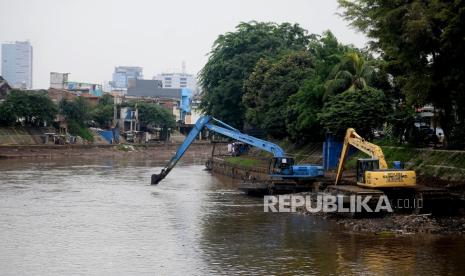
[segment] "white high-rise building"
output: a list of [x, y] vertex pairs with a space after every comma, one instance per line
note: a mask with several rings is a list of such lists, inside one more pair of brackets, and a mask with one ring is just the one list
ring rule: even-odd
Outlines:
[[29, 41], [17, 41], [13, 43], [2, 43], [2, 75], [8, 82], [12, 87], [17, 88], [28, 89], [32, 89], [33, 79], [33, 51], [32, 46]]
[[196, 79], [193, 74], [181, 73], [164, 73], [156, 75], [152, 78], [155, 80], [159, 80], [162, 82], [163, 88], [187, 88], [191, 89], [194, 94], [197, 90], [197, 84]]

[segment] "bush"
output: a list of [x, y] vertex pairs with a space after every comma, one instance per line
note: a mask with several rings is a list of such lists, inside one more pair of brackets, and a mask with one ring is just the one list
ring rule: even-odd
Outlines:
[[80, 124], [74, 121], [69, 121], [68, 124], [68, 130], [70, 134], [77, 136], [79, 136], [86, 140], [91, 142], [95, 140], [94, 139], [93, 135], [89, 129], [80, 125]]

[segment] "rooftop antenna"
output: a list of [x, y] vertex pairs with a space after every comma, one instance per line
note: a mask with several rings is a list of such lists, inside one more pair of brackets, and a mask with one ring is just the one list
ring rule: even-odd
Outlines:
[[186, 65], [185, 61], [182, 61], [182, 73], [185, 74], [186, 72]]

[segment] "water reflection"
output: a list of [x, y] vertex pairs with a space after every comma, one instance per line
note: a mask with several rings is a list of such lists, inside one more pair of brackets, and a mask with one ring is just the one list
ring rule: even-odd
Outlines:
[[66, 274], [121, 275], [136, 274], [191, 275], [243, 273], [249, 275], [329, 274], [460, 274], [464, 269], [465, 240], [459, 237], [416, 235], [398, 237], [348, 233], [332, 222], [316, 217], [293, 214], [262, 213], [262, 199], [245, 196], [236, 189], [237, 183], [228, 178], [213, 176], [203, 170], [203, 166], [179, 166], [158, 186], [147, 185], [151, 174], [160, 170], [147, 161], [126, 163], [111, 161], [96, 161], [91, 164], [55, 162], [26, 163], [1, 161], [0, 166], [0, 275], [61, 275]]

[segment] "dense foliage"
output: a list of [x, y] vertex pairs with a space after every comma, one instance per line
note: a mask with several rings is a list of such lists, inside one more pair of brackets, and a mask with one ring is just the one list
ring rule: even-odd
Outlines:
[[444, 129], [446, 141], [459, 145], [465, 133], [465, 72], [462, 68], [465, 60], [465, 4], [461, 1], [421, 1], [339, 0], [343, 17], [359, 30], [366, 33], [372, 39], [369, 49], [360, 49], [339, 43], [332, 33], [328, 31], [320, 35], [309, 34], [297, 25], [264, 23], [241, 23], [234, 31], [221, 36], [216, 40], [207, 63], [200, 73], [200, 79], [203, 90], [202, 107], [203, 112], [220, 118], [240, 128], [259, 131], [266, 136], [298, 142], [321, 140], [328, 131], [338, 136], [342, 135], [347, 127], [353, 127], [367, 137], [371, 137], [375, 130], [382, 130], [386, 137], [400, 143], [409, 142], [415, 145], [427, 144], [416, 121], [415, 109], [431, 103], [437, 112], [440, 126]]
[[157, 104], [143, 103], [137, 103], [137, 107], [139, 111], [139, 118], [141, 123], [145, 125], [149, 125], [152, 127], [162, 128], [163, 129], [174, 128], [176, 125], [175, 119], [172, 113], [168, 110]]
[[290, 96], [298, 92], [304, 81], [314, 75], [313, 64], [313, 57], [307, 52], [295, 52], [284, 55], [275, 62], [265, 59], [261, 59], [257, 64], [254, 70], [245, 82], [244, 87], [243, 103], [246, 108], [246, 121], [252, 125], [258, 127], [274, 138], [283, 138], [287, 136], [286, 125], [286, 117], [287, 109], [285, 104]]
[[385, 63], [386, 69], [393, 77], [393, 84], [405, 96], [408, 105], [419, 106], [430, 103], [436, 107], [439, 114], [440, 124], [444, 131], [446, 142], [457, 143], [463, 143], [465, 132], [465, 70], [463, 70], [465, 62], [465, 1], [445, 1], [441, 0], [429, 1], [402, 1], [358, 0], [354, 1], [338, 0], [343, 10], [343, 15], [355, 28], [366, 33], [372, 39], [371, 44], [372, 49], [379, 52]]
[[91, 108], [89, 104], [86, 99], [82, 97], [79, 97], [72, 101], [64, 99], [59, 103], [60, 114], [62, 114], [68, 122], [74, 122], [83, 127], [91, 118], [90, 112]]
[[[58, 113], [64, 118], [67, 124], [68, 132], [73, 135], [79, 136], [92, 142], [93, 136], [88, 127], [93, 126], [104, 128], [113, 127], [112, 122], [114, 115], [114, 101], [111, 95], [106, 94], [101, 97], [96, 105], [91, 105], [89, 101], [84, 97], [78, 97], [73, 100], [62, 99], [57, 106], [44, 92], [20, 91], [13, 90], [7, 95], [5, 100], [0, 103], [0, 125], [11, 125], [18, 124], [35, 127], [47, 125], [49, 126], [56, 122]], [[143, 128], [159, 128], [166, 137], [170, 129], [176, 127], [175, 119], [170, 111], [157, 104], [143, 103], [128, 103], [127, 105], [135, 107], [139, 110], [139, 119]]]
[[382, 91], [370, 88], [365, 88], [361, 90], [350, 89], [331, 98], [325, 105], [318, 117], [321, 122], [329, 131], [337, 136], [342, 136], [347, 128], [355, 128], [359, 134], [364, 137], [371, 138], [373, 129], [380, 128], [386, 120], [386, 117], [389, 113], [390, 106], [386, 104], [386, 99]]
[[251, 22], [249, 23], [242, 23], [237, 26], [235, 32], [230, 32], [219, 36], [215, 41], [207, 63], [200, 73], [200, 82], [203, 91], [201, 107], [204, 113], [207, 113], [227, 122], [233, 126], [242, 128], [244, 120], [245, 108], [242, 101], [244, 82], [255, 67], [258, 61], [262, 58], [272, 58], [277, 56], [284, 51], [297, 50], [305, 50], [309, 42], [309, 37], [306, 31], [296, 24], [292, 25], [288, 23], [280, 24]]
[[0, 104], [0, 123], [5, 124], [21, 123], [30, 126], [43, 126], [45, 122], [48, 126], [53, 122], [58, 111], [57, 106], [49, 99], [45, 93], [39, 92], [33, 92], [13, 90], [7, 96], [4, 102]]
[[[278, 139], [288, 138], [294, 141], [304, 142], [311, 140], [321, 140], [327, 130], [335, 127], [327, 125], [327, 121], [322, 121], [318, 115], [322, 110], [325, 101], [331, 100], [334, 105], [337, 101], [358, 100], [354, 98], [341, 98], [336, 96], [347, 91], [372, 90], [371, 87], [385, 88], [387, 77], [387, 73], [376, 68], [379, 61], [351, 46], [340, 44], [331, 32], [327, 31], [322, 36], [307, 35], [306, 31], [296, 25], [284, 24], [280, 25], [253, 22], [240, 24], [235, 32], [220, 36], [215, 43], [210, 58], [200, 74], [200, 78], [203, 89], [202, 108], [205, 113], [212, 115], [241, 128], [259, 131], [270, 137]], [[330, 118], [333, 108], [326, 108], [321, 118]], [[360, 120], [370, 120], [368, 113], [366, 118], [356, 118]], [[338, 129], [335, 133], [342, 132]]]
[[91, 116], [94, 121], [101, 127], [108, 127], [110, 126], [114, 116], [114, 105], [113, 98], [111, 95], [105, 94], [99, 100], [98, 104], [92, 109]]

